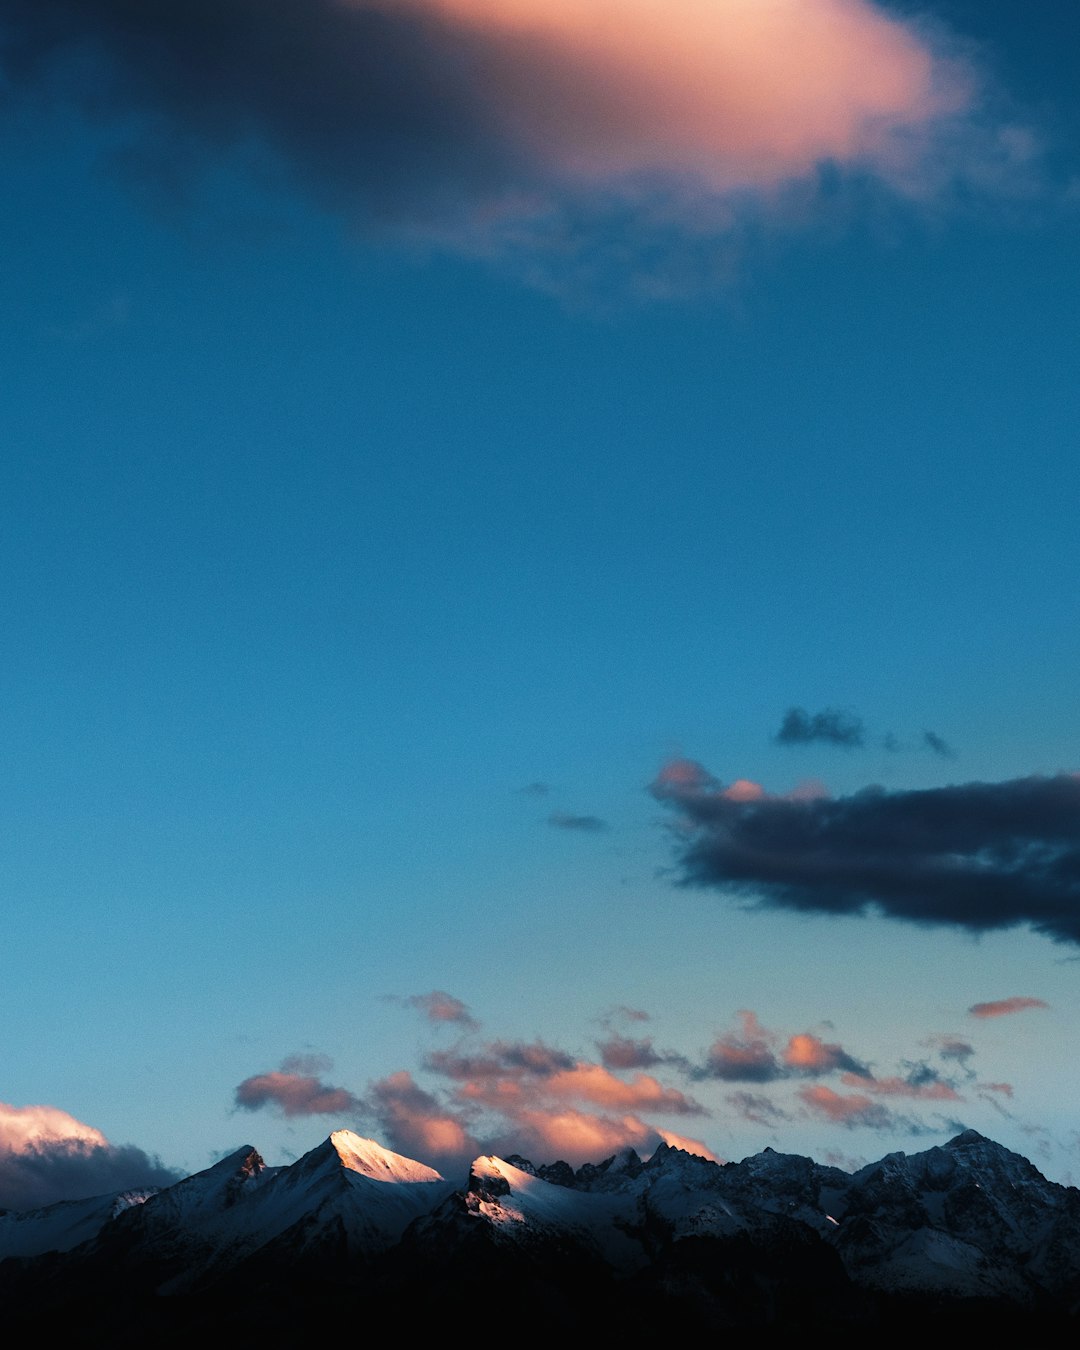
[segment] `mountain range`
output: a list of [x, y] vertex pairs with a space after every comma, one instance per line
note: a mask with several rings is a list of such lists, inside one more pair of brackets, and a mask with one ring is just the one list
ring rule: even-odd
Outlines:
[[29, 1212], [0, 1212], [0, 1294], [7, 1312], [37, 1326], [79, 1317], [83, 1340], [102, 1344], [177, 1343], [204, 1329], [241, 1331], [272, 1345], [379, 1310], [414, 1331], [437, 1331], [459, 1317], [507, 1320], [545, 1332], [643, 1335], [755, 1326], [801, 1329], [925, 1326], [1073, 1329], [1080, 1313], [1080, 1191], [1047, 1181], [1029, 1161], [971, 1130], [923, 1153], [893, 1153], [852, 1173], [770, 1149], [737, 1163], [717, 1164], [664, 1144], [646, 1160], [630, 1149], [575, 1170], [563, 1161], [539, 1166], [520, 1156], [477, 1158], [465, 1178], [454, 1179], [342, 1129], [289, 1166], [268, 1166], [254, 1148], [244, 1145], [206, 1170], [165, 1188], [66, 1202]]

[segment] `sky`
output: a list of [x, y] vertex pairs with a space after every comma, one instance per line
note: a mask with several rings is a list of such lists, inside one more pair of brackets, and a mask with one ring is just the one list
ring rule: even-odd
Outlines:
[[247, 1142], [280, 1164], [346, 1127], [455, 1176], [480, 1152], [588, 1162], [666, 1140], [726, 1161], [772, 1147], [853, 1168], [893, 1150], [920, 1151], [971, 1127], [1029, 1157], [1054, 1181], [1080, 1182], [1074, 1047], [1080, 1035], [1080, 544], [1077, 537], [1080, 314], [1080, 7], [1058, 0], [774, 0], [0, 0], [0, 225], [1, 884], [0, 1206], [24, 1207], [188, 1174]]

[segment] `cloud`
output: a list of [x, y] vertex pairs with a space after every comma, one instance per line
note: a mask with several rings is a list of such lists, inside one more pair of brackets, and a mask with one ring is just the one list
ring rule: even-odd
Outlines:
[[550, 794], [551, 790], [550, 785], [538, 781], [534, 781], [517, 790], [518, 795], [533, 797], [544, 797]]
[[922, 1044], [928, 1047], [936, 1049], [941, 1059], [956, 1062], [969, 1072], [968, 1061], [975, 1055], [975, 1049], [968, 1041], [954, 1034], [944, 1033], [928, 1037]]
[[977, 1003], [968, 1008], [969, 1014], [980, 1019], [994, 1018], [1036, 1008], [1046, 1009], [1050, 1006], [1041, 999], [1030, 997], [1011, 997], [1001, 1000]]
[[932, 731], [924, 729], [923, 736], [923, 744], [936, 754], [947, 759], [956, 759], [956, 752], [944, 739]]
[[608, 1069], [621, 1070], [645, 1069], [666, 1065], [688, 1072], [690, 1068], [689, 1060], [673, 1051], [657, 1052], [652, 1037], [645, 1037], [637, 1039], [613, 1033], [608, 1039], [597, 1043], [603, 1065]]
[[743, 1010], [737, 1014], [741, 1025], [739, 1033], [728, 1033], [717, 1038], [709, 1048], [703, 1065], [692, 1073], [697, 1077], [734, 1081], [765, 1083], [796, 1076], [820, 1076], [840, 1071], [863, 1075], [869, 1075], [867, 1067], [837, 1044], [827, 1044], [810, 1032], [792, 1033], [781, 1051], [777, 1052], [780, 1036], [764, 1028], [753, 1011]]
[[467, 1029], [475, 1029], [480, 1025], [472, 1016], [467, 1006], [459, 999], [441, 990], [436, 990], [427, 994], [407, 996], [404, 1001], [408, 1006], [418, 1009], [431, 1022], [437, 1024], [454, 1024]]
[[128, 1190], [167, 1186], [179, 1179], [179, 1174], [133, 1145], [115, 1146], [102, 1133], [58, 1108], [46, 1105], [16, 1106], [0, 1102], [0, 1209], [29, 1210], [62, 1201]]
[[448, 1110], [437, 1098], [417, 1085], [409, 1072], [403, 1070], [370, 1084], [365, 1102], [365, 1111], [377, 1120], [391, 1147], [407, 1156], [436, 1160], [439, 1164], [460, 1163], [476, 1156], [481, 1150], [480, 1143], [468, 1132], [467, 1123], [461, 1113]]
[[864, 742], [864, 731], [862, 721], [851, 714], [835, 709], [827, 709], [812, 715], [798, 707], [791, 707], [785, 715], [779, 730], [774, 738], [777, 743], [783, 745], [797, 745], [821, 742], [847, 748], [861, 747]]
[[963, 1100], [954, 1087], [931, 1072], [922, 1076], [914, 1074], [903, 1077], [896, 1076], [880, 1078], [863, 1074], [846, 1073], [841, 1076], [841, 1082], [846, 1086], [858, 1088], [875, 1096], [894, 1096], [924, 1100]]
[[678, 848], [683, 884], [753, 895], [768, 906], [829, 915], [880, 913], [886, 917], [925, 925], [944, 924], [979, 932], [1025, 924], [1059, 942], [1080, 943], [1080, 775], [1066, 774], [911, 791], [868, 788], [846, 798], [780, 798], [734, 799], [697, 765], [693, 775], [663, 770], [650, 790], [657, 799], [679, 812]]
[[1014, 1094], [1014, 1090], [1012, 1085], [1006, 1082], [987, 1082], [978, 1084], [980, 1092], [991, 1092], [1003, 1095], [1012, 1098]]
[[650, 1014], [644, 1010], [625, 1005], [618, 1005], [607, 1012], [600, 1020], [607, 1026], [614, 1021], [619, 1020], [629, 1022], [644, 1022], [652, 1020]]
[[606, 831], [609, 827], [602, 819], [591, 815], [580, 815], [559, 812], [551, 814], [548, 818], [548, 823], [553, 827], [565, 830], [589, 833], [597, 833]]
[[164, 172], [170, 163], [267, 155], [320, 204], [365, 225], [508, 237], [523, 220], [556, 237], [581, 210], [630, 203], [688, 231], [713, 232], [752, 196], [765, 206], [795, 181], [814, 186], [819, 167], [873, 176], [911, 199], [933, 194], [957, 171], [987, 174], [969, 143], [977, 97], [974, 76], [928, 30], [868, 0], [680, 0], [429, 0], [2, 0], [0, 61], [10, 95], [32, 88], [78, 101], [89, 115], [110, 119], [126, 134], [142, 126], [138, 155]]
[[572, 1069], [575, 1064], [574, 1057], [539, 1040], [532, 1042], [493, 1040], [475, 1049], [432, 1051], [425, 1058], [425, 1066], [443, 1076], [459, 1080], [530, 1076], [542, 1078]]
[[741, 1024], [741, 1032], [728, 1034], [718, 1037], [709, 1048], [704, 1065], [700, 1071], [701, 1076], [725, 1081], [768, 1082], [782, 1076], [784, 1071], [772, 1048], [774, 1036], [763, 1028], [752, 1011], [744, 1010], [738, 1014]]
[[847, 1053], [838, 1044], [826, 1044], [810, 1033], [797, 1033], [790, 1038], [783, 1054], [783, 1062], [790, 1069], [812, 1074], [824, 1074], [839, 1070], [865, 1077], [869, 1072], [866, 1067]]
[[354, 1116], [362, 1109], [359, 1099], [346, 1089], [327, 1084], [315, 1075], [333, 1066], [324, 1056], [294, 1056], [284, 1061], [280, 1070], [255, 1075], [244, 1080], [235, 1089], [234, 1098], [237, 1108], [252, 1111], [274, 1106], [287, 1117], [324, 1115], [331, 1116]]
[[790, 1115], [764, 1094], [739, 1091], [729, 1095], [726, 1099], [740, 1117], [752, 1123], [771, 1128], [783, 1122], [791, 1121]]
[[804, 1086], [797, 1094], [811, 1113], [825, 1119], [831, 1123], [850, 1128], [892, 1129], [900, 1127], [899, 1119], [879, 1103], [874, 1102], [870, 1097], [857, 1093], [843, 1095], [821, 1084]]
[[[561, 1157], [575, 1164], [598, 1160], [627, 1145], [649, 1152], [664, 1139], [677, 1137], [642, 1118], [642, 1112], [681, 1116], [709, 1114], [704, 1107], [690, 1096], [641, 1071], [621, 1076], [609, 1066], [582, 1060], [542, 1041], [495, 1040], [428, 1052], [422, 1067], [447, 1083], [442, 1093], [428, 1097], [425, 1114], [452, 1120], [481, 1140], [483, 1151], [524, 1152], [543, 1159]], [[698, 1153], [705, 1148], [696, 1141], [691, 1141]]]
[[654, 1110], [662, 1113], [685, 1114], [707, 1114], [701, 1105], [678, 1090], [664, 1087], [652, 1076], [638, 1072], [628, 1081], [618, 1077], [601, 1065], [579, 1062], [571, 1069], [554, 1074], [545, 1083], [545, 1090], [554, 1097], [576, 1100], [608, 1109]]

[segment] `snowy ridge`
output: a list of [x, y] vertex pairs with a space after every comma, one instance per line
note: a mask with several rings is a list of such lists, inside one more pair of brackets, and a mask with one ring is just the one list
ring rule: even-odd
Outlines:
[[[580, 1168], [486, 1155], [473, 1161], [464, 1186], [371, 1140], [340, 1129], [290, 1166], [269, 1167], [249, 1145], [163, 1191], [69, 1202], [30, 1213], [0, 1215], [0, 1281], [34, 1281], [39, 1256], [50, 1286], [137, 1287], [168, 1295], [227, 1288], [238, 1274], [274, 1288], [307, 1272], [320, 1280], [359, 1281], [362, 1271], [433, 1272], [433, 1278], [478, 1279], [480, 1270], [512, 1275], [574, 1269], [661, 1290], [689, 1286], [713, 1301], [761, 1288], [780, 1290], [812, 1266], [836, 1297], [858, 1289], [868, 1296], [996, 1301], [1019, 1308], [1080, 1306], [1080, 1191], [1048, 1182], [1029, 1161], [970, 1131], [923, 1153], [889, 1155], [851, 1175], [806, 1158], [767, 1151], [737, 1163], [717, 1164], [664, 1145], [644, 1162], [632, 1149]], [[712, 1287], [733, 1260], [728, 1288]]]

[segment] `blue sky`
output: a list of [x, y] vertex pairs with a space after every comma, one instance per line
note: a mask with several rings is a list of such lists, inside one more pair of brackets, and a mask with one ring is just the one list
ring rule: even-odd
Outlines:
[[[280, 3], [264, 24], [248, 0], [139, 14], [129, 0], [0, 4], [5, 264], [0, 273], [3, 612], [2, 993], [7, 1148], [24, 1108], [38, 1104], [188, 1171], [248, 1139], [278, 1162], [345, 1125], [429, 1161], [420, 1144], [572, 1148], [587, 1133], [646, 1145], [666, 1129], [734, 1159], [766, 1146], [854, 1160], [943, 1141], [961, 1121], [1028, 1155], [1056, 1179], [1079, 1176], [1071, 1048], [1080, 1029], [1074, 882], [1080, 730], [1076, 528], [1080, 239], [1075, 6], [1049, 0], [1021, 17], [1006, 3], [826, 4], [822, 53], [863, 65], [823, 96], [787, 35], [753, 34], [734, 56], [747, 98], [742, 122], [708, 92], [666, 124], [670, 70], [632, 52], [613, 66], [611, 108], [583, 102], [583, 77], [608, 59], [610, 1], [589, 44], [569, 25], [509, 47], [483, 3]], [[981, 843], [947, 835], [934, 857], [993, 871], [1003, 927], [983, 932], [989, 900], [954, 911], [901, 843], [861, 891], [769, 889], [780, 836], [738, 892], [710, 821], [739, 779], [762, 786], [735, 821], [771, 820], [789, 795], [842, 804], [878, 784], [890, 809], [919, 799], [936, 823], [949, 786], [1004, 784], [1000, 849], [973, 793], [962, 798]], [[1033, 775], [1060, 786], [1062, 831], [1008, 815]], [[687, 34], [714, 61], [706, 0], [665, 8], [673, 63]], [[393, 96], [366, 64], [372, 12], [403, 27], [387, 51]], [[692, 801], [649, 790], [671, 762], [704, 766]], [[916, 920], [879, 914], [899, 877], [926, 902]], [[693, 838], [712, 850], [702, 885], [685, 886]], [[1053, 937], [1029, 927], [1045, 901], [1067, 914]], [[467, 44], [472, 84], [446, 58], [446, 33]], [[836, 1052], [798, 1063], [800, 1034]], [[776, 737], [792, 708], [807, 714], [793, 742]], [[1035, 1000], [979, 1018], [970, 1007], [1009, 999]], [[812, 6], [784, 0], [796, 35]], [[33, 1147], [66, 1147], [60, 1124]]]

